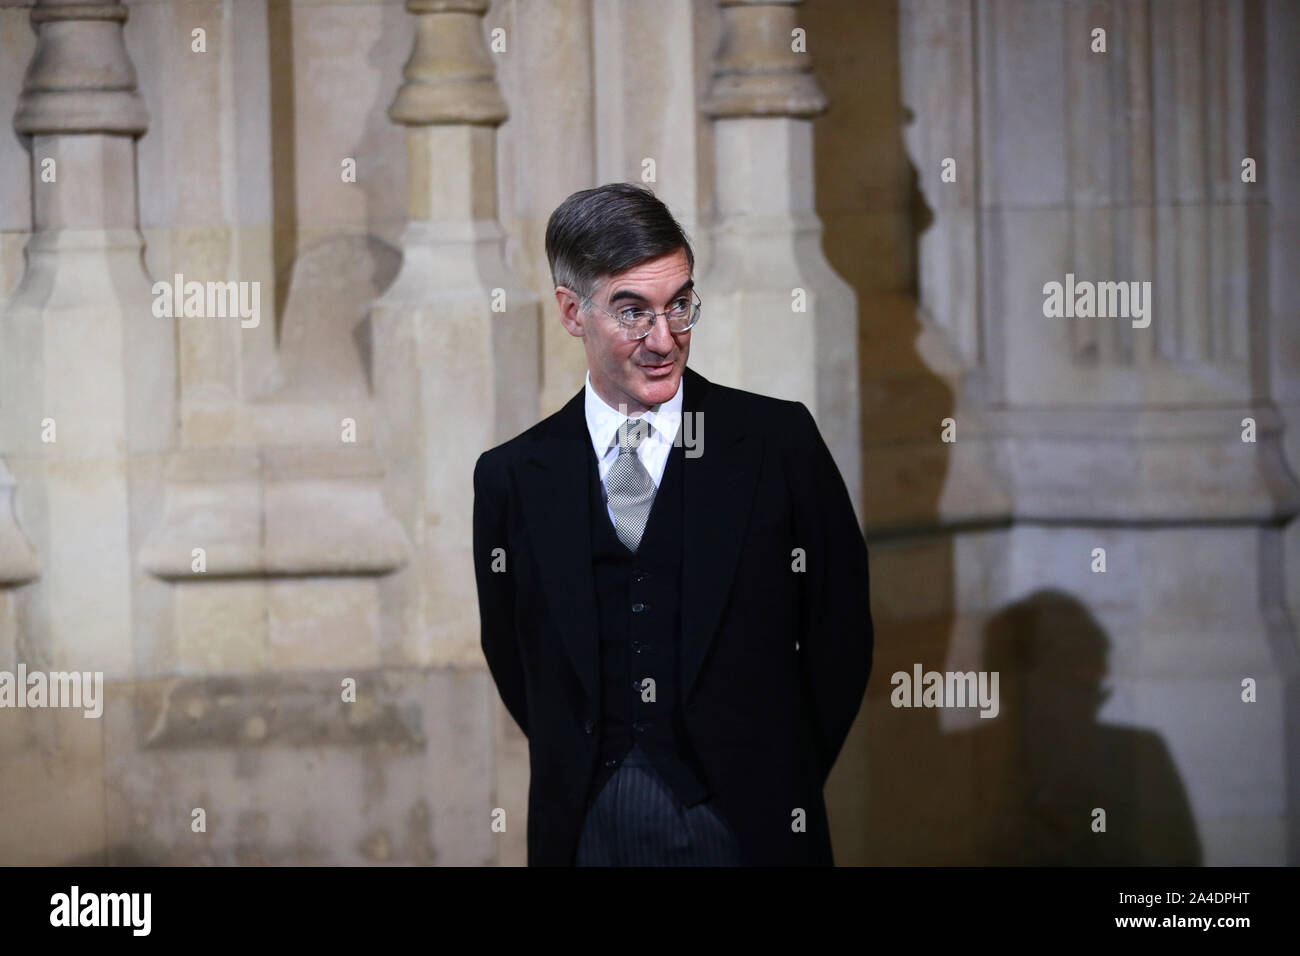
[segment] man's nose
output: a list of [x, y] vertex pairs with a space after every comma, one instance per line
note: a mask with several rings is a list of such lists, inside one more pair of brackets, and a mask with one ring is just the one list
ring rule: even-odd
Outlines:
[[668, 327], [666, 316], [658, 315], [655, 320], [650, 332], [645, 341], [646, 346], [657, 354], [666, 355], [674, 349], [675, 341]]

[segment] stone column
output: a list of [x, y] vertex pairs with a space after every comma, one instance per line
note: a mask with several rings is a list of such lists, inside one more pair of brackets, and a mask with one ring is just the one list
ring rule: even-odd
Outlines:
[[498, 220], [495, 150], [496, 129], [507, 117], [482, 30], [487, 0], [407, 0], [406, 9], [417, 18], [414, 49], [404, 69], [405, 80], [388, 112], [393, 121], [407, 126], [409, 221], [403, 236], [404, 261], [397, 278], [372, 309], [376, 395], [381, 417], [379, 446], [389, 466], [388, 503], [411, 537], [416, 553], [411, 565], [385, 583], [390, 607], [397, 609], [404, 659], [423, 664], [481, 664], [471, 547], [472, 469], [479, 453], [521, 432], [537, 420], [540, 358], [538, 300], [505, 264], [503, 231]]
[[122, 37], [128, 9], [116, 0], [74, 3], [42, 0], [31, 11], [38, 38], [15, 117], [15, 130], [30, 143], [34, 228], [26, 252], [26, 271], [0, 316], [0, 446], [16, 482], [17, 520], [34, 543], [41, 576], [20, 593], [16, 618], [29, 647], [28, 666], [103, 671], [109, 678], [132, 674], [134, 647], [150, 642], [165, 620], [166, 587], [145, 575], [134, 560], [138, 543], [157, 518], [162, 457], [173, 441], [176, 390], [174, 320], [152, 315], [151, 282], [142, 265], [143, 241], [137, 225], [136, 140], [147, 129], [147, 117]]
[[826, 101], [812, 73], [809, 51], [818, 41], [799, 27], [798, 0], [721, 0], [722, 32], [704, 112], [714, 120], [716, 211], [710, 264], [698, 283], [704, 314], [693, 335], [691, 362], [702, 373], [730, 385], [803, 402], [813, 412], [859, 510], [861, 489], [858, 414], [856, 303], [852, 289], [829, 267], [821, 248], [822, 225], [814, 209], [813, 141], [812, 118], [826, 110]]

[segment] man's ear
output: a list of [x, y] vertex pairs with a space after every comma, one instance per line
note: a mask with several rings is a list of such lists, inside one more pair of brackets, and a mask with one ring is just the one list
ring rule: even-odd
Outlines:
[[584, 323], [584, 317], [581, 313], [579, 296], [570, 289], [564, 286], [558, 286], [555, 290], [556, 301], [559, 308], [561, 323], [569, 334], [576, 337], [581, 337], [585, 335]]

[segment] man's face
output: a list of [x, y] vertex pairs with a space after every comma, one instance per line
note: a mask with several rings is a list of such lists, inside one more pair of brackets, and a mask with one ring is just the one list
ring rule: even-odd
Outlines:
[[[688, 359], [691, 331], [672, 334], [663, 315], [659, 314], [646, 338], [630, 338], [616, 319], [594, 307], [588, 314], [580, 311], [575, 293], [563, 287], [556, 290], [563, 325], [573, 335], [583, 337], [592, 384], [598, 395], [614, 408], [625, 405], [630, 416], [674, 397]], [[691, 291], [693, 284], [685, 249], [673, 252], [601, 281], [593, 294], [593, 302], [614, 315], [629, 307], [662, 313], [680, 296]]]

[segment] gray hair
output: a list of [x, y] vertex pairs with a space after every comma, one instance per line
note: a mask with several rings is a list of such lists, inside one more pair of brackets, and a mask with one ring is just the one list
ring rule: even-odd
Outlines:
[[587, 311], [600, 280], [680, 249], [685, 250], [690, 268], [694, 270], [694, 253], [686, 235], [665, 204], [648, 189], [636, 184], [614, 183], [573, 193], [552, 213], [547, 225], [545, 243], [553, 281], [556, 287], [566, 286], [579, 296], [582, 308]]

